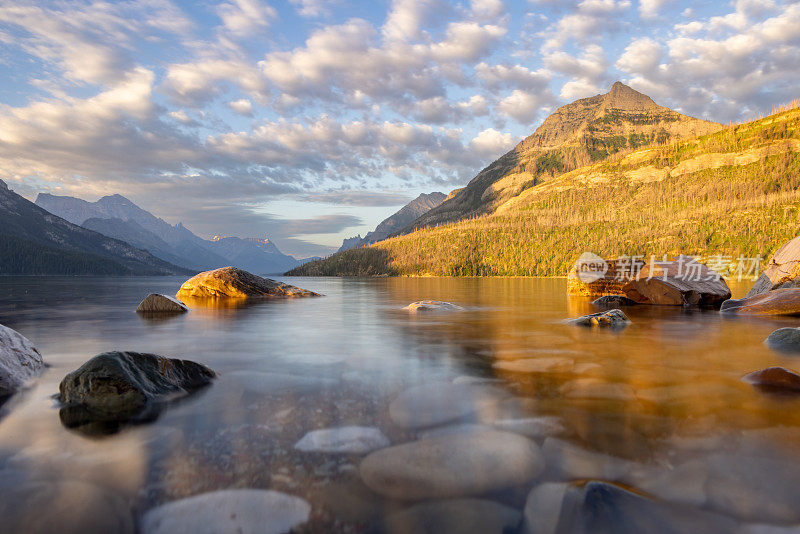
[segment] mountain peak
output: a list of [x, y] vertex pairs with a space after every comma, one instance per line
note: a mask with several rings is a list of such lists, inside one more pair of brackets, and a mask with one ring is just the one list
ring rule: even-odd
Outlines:
[[2, 189], [7, 190], [8, 188], [7, 184], [2, 180], [0, 180], [0, 189]]
[[604, 108], [610, 108], [634, 111], [654, 110], [663, 109], [648, 96], [635, 90], [621, 82], [617, 81], [612, 86], [608, 93], [603, 96], [604, 104]]

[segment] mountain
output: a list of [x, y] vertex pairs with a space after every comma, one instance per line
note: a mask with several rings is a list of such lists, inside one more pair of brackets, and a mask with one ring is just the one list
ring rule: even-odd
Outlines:
[[125, 197], [117, 194], [103, 197], [94, 203], [77, 198], [65, 196], [58, 196], [42, 193], [37, 196], [36, 205], [73, 223], [82, 226], [88, 219], [97, 219], [110, 222], [92, 221], [91, 228], [97, 231], [143, 248], [163, 259], [174, 262], [178, 258], [178, 264], [193, 270], [203, 270], [229, 265], [228, 260], [209, 249], [209, 243], [191, 232], [180, 224], [174, 226], [144, 210]]
[[126, 275], [160, 275], [189, 274], [187, 270], [162, 260], [143, 250], [138, 249], [122, 241], [113, 239], [71, 223], [37, 206], [9, 189], [4, 182], [0, 181], [0, 268], [0, 274], [103, 274]]
[[617, 152], [654, 144], [663, 144], [716, 131], [723, 127], [719, 124], [689, 117], [657, 104], [649, 97], [617, 81], [608, 93], [578, 100], [557, 109], [534, 133], [523, 140], [513, 149], [485, 168], [464, 188], [457, 192], [440, 205], [421, 216], [402, 231], [407, 232], [492, 212], [503, 202], [529, 188], [569, 171], [604, 159]]
[[429, 275], [564, 276], [581, 253], [588, 251], [611, 258], [635, 254], [643, 257], [684, 254], [700, 256], [713, 263], [715, 269], [732, 275], [758, 272], [758, 258], [767, 258], [777, 246], [797, 236], [800, 200], [800, 103], [796, 102], [770, 116], [705, 135], [621, 153], [543, 181], [502, 202], [492, 213], [408, 233], [356, 250], [347, 251], [290, 271], [294, 275]]
[[117, 194], [104, 197], [95, 202], [88, 202], [78, 198], [45, 194], [39, 194], [36, 200], [37, 205], [74, 223], [141, 248], [166, 261], [197, 271], [232, 265], [261, 274], [273, 274], [285, 271], [300, 264], [295, 258], [281, 253], [270, 240], [234, 238], [218, 236], [211, 240], [205, 240], [194, 234], [180, 223], [174, 226], [148, 212], [123, 196]]
[[447, 196], [440, 192], [434, 192], [427, 194], [421, 194], [398, 211], [381, 222], [374, 231], [370, 232], [363, 238], [359, 236], [352, 238], [345, 239], [338, 252], [350, 249], [363, 246], [380, 241], [401, 230], [421, 216], [442, 203]]
[[268, 239], [228, 237], [220, 236], [214, 236], [211, 241], [214, 251], [226, 258], [232, 264], [243, 269], [261, 274], [279, 274], [299, 265], [300, 261], [291, 256], [282, 254], [275, 245]]

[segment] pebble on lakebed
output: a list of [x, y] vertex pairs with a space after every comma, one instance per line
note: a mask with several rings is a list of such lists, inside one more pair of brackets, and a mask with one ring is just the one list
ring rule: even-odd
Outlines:
[[319, 452], [353, 454], [365, 454], [377, 449], [388, 447], [390, 443], [389, 439], [378, 429], [373, 427], [352, 426], [322, 429], [309, 432], [295, 444], [294, 449], [306, 452]]
[[168, 503], [148, 511], [142, 519], [142, 534], [172, 534], [182, 532], [196, 534], [215, 534], [231, 532], [242, 534], [284, 534], [307, 522], [311, 511], [311, 506], [303, 499], [272, 490], [241, 489], [210, 492]]

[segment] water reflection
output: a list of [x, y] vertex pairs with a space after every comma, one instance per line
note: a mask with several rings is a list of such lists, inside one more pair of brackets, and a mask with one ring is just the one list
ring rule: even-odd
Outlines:
[[[135, 517], [160, 504], [193, 495], [233, 487], [271, 489], [303, 497], [314, 509], [307, 531], [358, 530], [389, 525], [414, 525], [422, 517], [445, 521], [464, 508], [434, 500], [416, 503], [390, 498], [365, 486], [359, 473], [362, 455], [298, 451], [293, 446], [311, 430], [349, 426], [377, 427], [395, 445], [418, 441], [427, 431], [457, 437], [459, 432], [508, 431], [534, 441], [546, 464], [543, 474], [525, 484], [463, 498], [498, 504], [486, 507], [488, 517], [520, 517], [530, 490], [567, 492], [544, 484], [567, 484], [576, 479], [600, 478], [636, 488], [682, 509], [705, 510], [739, 522], [800, 523], [800, 492], [795, 487], [800, 446], [800, 399], [766, 395], [739, 380], [745, 373], [768, 366], [800, 367], [796, 358], [769, 350], [762, 342], [776, 327], [793, 326], [792, 319], [725, 317], [708, 310], [688, 311], [670, 307], [633, 306], [624, 310], [633, 323], [622, 332], [576, 328], [563, 320], [597, 311], [587, 299], [567, 299], [563, 279], [295, 279], [286, 281], [327, 295], [319, 299], [262, 302], [225, 307], [192, 301], [190, 313], [165, 321], [141, 320], [134, 311], [142, 296], [154, 291], [173, 295], [183, 279], [124, 279], [12, 278], [0, 280], [0, 322], [22, 333], [36, 344], [51, 367], [30, 391], [9, 401], [0, 424], [0, 474], [21, 473], [26, 481], [80, 481], [125, 497]], [[214, 386], [160, 411], [145, 424], [124, 427], [86, 422], [82, 414], [61, 411], [51, 398], [63, 376], [95, 354], [121, 347], [193, 360], [217, 370], [220, 376]], [[406, 391], [425, 384], [449, 395], [457, 409], [442, 417], [443, 400], [419, 408], [420, 414], [440, 409], [437, 428], [400, 426], [388, 407]], [[402, 307], [423, 299], [451, 301], [464, 311], [411, 316]], [[473, 394], [478, 390], [444, 387], [452, 383], [502, 389], [504, 395]]]

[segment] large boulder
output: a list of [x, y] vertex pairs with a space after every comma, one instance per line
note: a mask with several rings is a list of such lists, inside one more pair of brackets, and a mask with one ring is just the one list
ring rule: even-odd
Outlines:
[[281, 298], [319, 296], [317, 293], [255, 275], [243, 270], [230, 266], [200, 273], [183, 283], [177, 294], [178, 299], [187, 298]]
[[722, 515], [683, 505], [657, 501], [614, 484], [595, 480], [571, 484], [548, 483], [535, 488], [531, 493], [525, 506], [524, 517], [524, 532], [540, 534], [674, 534], [694, 532], [734, 532], [736, 527], [735, 520]]
[[[571, 269], [567, 276], [567, 291], [568, 295], [591, 297], [600, 297], [608, 295], [619, 295], [623, 293], [622, 289], [625, 284], [631, 280], [640, 269], [644, 267], [644, 261], [637, 258], [630, 259], [626, 258], [607, 260], [592, 255], [590, 259], [585, 253]], [[583, 269], [589, 266], [593, 268], [588, 273]]]
[[800, 286], [800, 250], [800, 235], [785, 244], [775, 252], [773, 256], [768, 261], [766, 268], [750, 290], [745, 296], [750, 297], [762, 294], [772, 290], [784, 288], [792, 288]]
[[800, 352], [800, 328], [785, 327], [774, 331], [765, 339], [765, 344], [774, 350], [793, 353]]
[[84, 410], [89, 418], [94, 417], [100, 420], [119, 420], [137, 417], [154, 405], [198, 389], [210, 383], [215, 376], [214, 372], [206, 366], [187, 360], [172, 359], [151, 354], [132, 352], [108, 352], [96, 356], [65, 377], [60, 384], [60, 400], [64, 405]]
[[598, 298], [592, 302], [592, 305], [601, 308], [617, 308], [627, 306], [633, 306], [638, 304], [637, 302], [623, 295], [605, 295]]
[[623, 286], [622, 290], [627, 297], [638, 303], [658, 305], [670, 305], [690, 307], [718, 307], [731, 296], [730, 290], [723, 278], [715, 271], [687, 256], [679, 256], [674, 260], [646, 264], [637, 275]]
[[242, 534], [282, 534], [290, 532], [308, 521], [311, 510], [309, 503], [303, 499], [276, 491], [252, 489], [231, 489], [202, 494], [168, 503], [148, 511], [142, 519], [141, 530], [143, 534], [171, 534], [182, 532], [197, 534], [237, 533]]
[[160, 314], [171, 313], [183, 313], [188, 311], [188, 307], [182, 302], [172, 297], [161, 294], [152, 293], [143, 299], [137, 308], [136, 312], [147, 314], [156, 313]]
[[720, 311], [724, 313], [731, 313], [753, 315], [800, 315], [800, 288], [783, 288], [739, 299], [730, 299], [722, 303]]
[[44, 365], [41, 355], [29, 340], [13, 329], [0, 325], [0, 399], [10, 396], [32, 379], [43, 371]]
[[529, 483], [544, 470], [544, 461], [537, 445], [525, 437], [511, 433], [489, 430], [427, 438], [373, 452], [362, 461], [359, 467], [359, 473], [364, 483], [375, 492], [391, 498], [414, 500], [432, 498], [450, 498], [483, 494]]
[[414, 312], [447, 311], [459, 311], [464, 309], [462, 307], [452, 303], [442, 301], [430, 300], [425, 300], [412, 303], [402, 309], [404, 309], [410, 312]]

